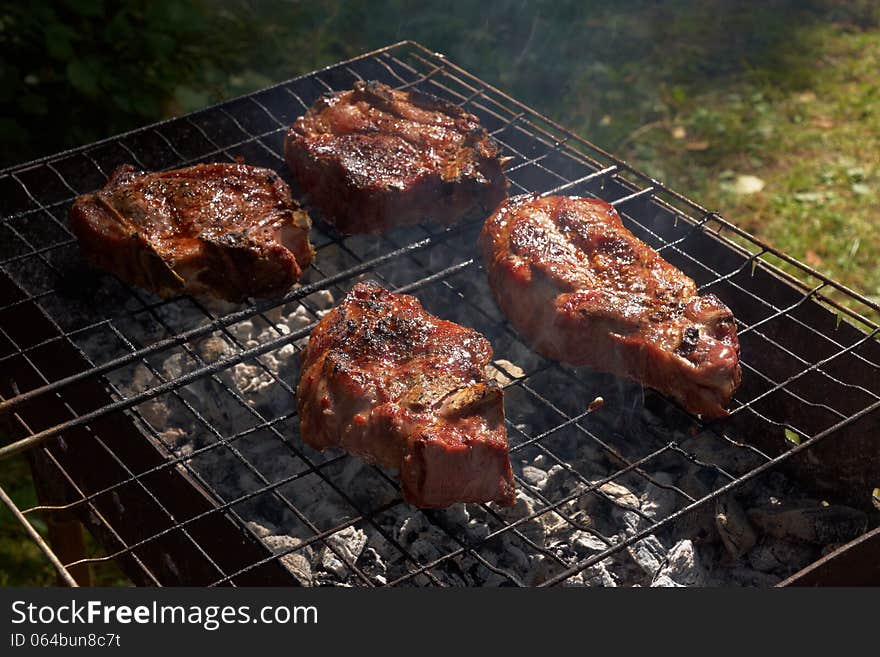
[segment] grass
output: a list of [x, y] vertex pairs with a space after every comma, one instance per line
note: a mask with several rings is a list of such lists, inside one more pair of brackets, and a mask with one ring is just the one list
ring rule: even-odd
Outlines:
[[[832, 26], [817, 28], [810, 37], [816, 44], [810, 84], [785, 88], [767, 80], [744, 77], [723, 89], [710, 89], [669, 104], [664, 115], [634, 140], [620, 144], [620, 152], [629, 160], [767, 242], [877, 302], [880, 302], [880, 269], [877, 265], [880, 239], [880, 32], [850, 32]], [[761, 190], [744, 194], [737, 183], [745, 176], [754, 176], [764, 183]], [[843, 300], [846, 305], [865, 313], [863, 305]], [[866, 313], [876, 321], [876, 313]]]
[[[236, 19], [233, 41], [242, 50], [249, 35], [256, 34], [254, 55], [239, 55], [249, 63], [226, 79], [213, 67], [208, 80], [182, 82], [162, 112], [179, 113], [407, 37], [446, 52], [452, 60], [520, 98], [764, 240], [880, 303], [880, 228], [880, 23], [874, 3], [825, 0], [800, 3], [775, 0], [748, 12], [720, 0], [697, 2], [591, 4], [588, 10], [570, 3], [522, 3], [511, 0], [475, 10], [476, 2], [452, 13], [444, 2], [418, 13], [392, 3], [330, 3], [337, 9], [323, 13], [296, 2], [277, 9], [283, 17]], [[55, 574], [5, 509], [0, 507], [0, 586], [53, 584]], [[36, 502], [24, 459], [0, 463], [0, 483], [24, 509]], [[97, 583], [120, 584], [126, 581], [111, 565], [96, 572]], [[761, 190], [742, 194], [744, 175], [763, 182]], [[823, 6], [822, 14], [811, 14], [800, 5]], [[862, 7], [866, 15], [854, 21], [851, 7]], [[46, 531], [39, 516], [31, 516], [37, 528]], [[16, 160], [40, 154], [19, 152]], [[860, 312], [865, 308], [837, 297]], [[39, 131], [53, 129], [40, 119]], [[106, 135], [88, 133], [87, 141]], [[61, 145], [57, 135], [45, 141]]]
[[[54, 570], [34, 543], [24, 536], [24, 531], [4, 504], [0, 510], [0, 586], [24, 585], [37, 586], [52, 585], [55, 581]], [[21, 509], [36, 505], [36, 496], [30, 481], [30, 475], [26, 460], [22, 457], [14, 457], [8, 461], [3, 462], [0, 471], [0, 484]], [[40, 517], [31, 517], [31, 522], [44, 536], [46, 532], [46, 525]]]
[[[5, 505], [0, 505], [0, 586], [50, 586], [56, 584], [56, 572], [38, 547], [25, 534], [23, 529]], [[2, 462], [0, 466], [0, 484], [21, 509], [26, 509], [37, 505], [38, 501], [31, 480], [27, 459], [21, 455]], [[93, 583], [98, 586], [121, 586], [130, 583], [113, 562], [92, 565]], [[40, 514], [28, 514], [28, 520], [45, 537], [47, 533], [47, 526]], [[103, 553], [101, 548], [91, 537], [86, 536], [86, 551], [89, 556], [95, 556]]]

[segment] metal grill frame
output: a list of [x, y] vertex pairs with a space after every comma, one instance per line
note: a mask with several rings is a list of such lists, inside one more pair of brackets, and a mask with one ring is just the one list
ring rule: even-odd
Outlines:
[[[549, 370], [578, 386], [579, 371], [547, 361], [507, 384], [559, 415], [559, 422], [535, 435], [525, 435], [508, 419], [512, 455], [532, 447], [574, 474], [586, 487], [560, 499], [548, 499], [520, 478], [516, 481], [544, 504], [529, 516], [509, 523], [490, 505], [481, 505], [496, 527], [476, 544], [448, 528], [437, 513], [418, 511], [459, 546], [429, 563], [420, 562], [374, 519], [388, 508], [363, 509], [324, 473], [345, 454], [317, 460], [283, 432], [283, 425], [295, 417], [294, 388], [271, 372], [258, 357], [308, 335], [313, 325], [285, 334], [265, 314], [272, 309], [296, 301], [318, 316], [309, 296], [323, 289], [348, 287], [366, 273], [399, 292], [417, 293], [433, 288], [458, 298], [475, 316], [497, 325], [499, 320], [461, 289], [460, 275], [482, 275], [473, 257], [461, 258], [434, 272], [418, 258], [473, 232], [474, 223], [448, 229], [420, 226], [417, 238], [402, 244], [387, 236], [382, 254], [367, 259], [329, 228], [317, 224], [312, 236], [318, 250], [313, 278], [280, 299], [252, 303], [218, 316], [192, 298], [162, 300], [120, 283], [140, 314], [148, 314], [168, 335], [147, 345], [136, 344], [109, 316], [71, 330], [61, 326], [44, 305], [59, 287], [33, 292], [18, 286], [0, 309], [0, 361], [31, 368], [36, 377], [24, 392], [0, 380], [0, 418], [13, 418], [15, 440], [0, 448], [0, 459], [19, 453], [38, 454], [68, 487], [69, 501], [20, 510], [2, 489], [0, 496], [68, 584], [75, 585], [71, 567], [115, 559], [127, 563], [139, 583], [178, 583], [140, 555], [174, 535], [204, 560], [200, 584], [227, 585], [273, 582], [290, 584], [278, 560], [308, 544], [320, 544], [333, 551], [364, 586], [378, 585], [327, 538], [356, 523], [369, 523], [411, 564], [407, 574], [387, 584], [442, 583], [431, 571], [464, 554], [517, 586], [525, 583], [483, 557], [479, 547], [507, 533], [557, 564], [557, 572], [543, 584], [557, 584], [770, 471], [791, 464], [831, 436], [841, 437], [855, 425], [880, 417], [880, 391], [868, 384], [825, 371], [844, 359], [872, 373], [879, 371], [878, 324], [864, 315], [880, 312], [879, 305], [777, 250], [510, 97], [415, 42], [404, 41], [216, 106], [0, 172], [0, 190], [24, 207], [4, 214], [1, 226], [20, 251], [0, 258], [0, 273], [15, 282], [17, 267], [39, 263], [62, 281], [65, 271], [51, 260], [57, 252], [76, 248], [63, 216], [74, 197], [102, 184], [112, 168], [102, 161], [132, 162], [150, 171], [239, 156], [287, 173], [279, 148], [287, 126], [323, 92], [348, 88], [357, 79], [380, 79], [399, 89], [413, 87], [454, 101], [479, 116], [513, 162], [507, 169], [512, 193], [567, 193], [604, 198], [617, 208], [629, 228], [677, 265], [701, 270], [700, 292], [723, 290], [744, 295], [767, 313], [750, 323], [738, 322], [739, 336], [753, 334], [800, 368], [777, 380], [744, 358], [744, 377], [763, 380], [761, 392], [745, 400], [737, 395], [729, 419], [706, 424], [651, 392], [646, 403], [659, 404], [665, 413], [762, 460], [759, 466], [741, 474], [701, 461], [673, 441], [632, 457], [624, 454], [588, 423], [593, 409], [571, 414], [545, 395], [533, 381]], [[599, 486], [631, 472], [678, 495], [683, 507], [589, 558], [569, 561], [535, 543], [519, 529], [538, 514], [554, 513], [575, 528], [579, 523], [563, 511], [566, 504], [589, 494], [619, 507]], [[106, 436], [105, 422], [127, 423], [134, 434], [144, 428], [161, 454], [162, 437], [138, 411], [138, 404], [161, 395], [173, 395], [216, 441], [180, 457], [169, 447], [146, 468], [142, 458], [134, 469]], [[30, 514], [63, 511], [91, 514], [109, 553], [63, 564], [27, 520]], [[248, 530], [234, 506], [259, 495], [272, 495], [313, 533], [291, 550], [273, 554]], [[265, 418], [216, 375], [241, 362], [254, 362], [291, 396], [291, 413]], [[352, 507], [352, 516], [334, 527], [319, 528], [279, 490], [293, 479], [317, 475]], [[186, 384], [211, 377], [234, 401], [253, 413], [255, 424], [227, 436], [179, 393]], [[188, 464], [199, 452], [225, 448], [263, 484], [239, 499], [225, 500]], [[622, 465], [599, 482], [588, 480], [544, 445], [549, 437], [571, 427]], [[307, 466], [288, 480], [270, 482], [234, 445], [238, 439], [265, 430]], [[652, 478], [647, 467], [663, 455], [673, 455], [717, 472], [726, 482], [700, 498]], [[137, 541], [125, 540], [119, 518], [109, 519], [99, 503], [103, 498], [134, 489], [166, 523]], [[114, 480], [84, 488], [58, 449], [59, 439], [90, 442], [124, 474]], [[242, 534], [238, 546], [248, 563], [235, 568], [221, 562], [206, 541], [200, 524], [220, 518], [226, 523], [213, 530]], [[80, 333], [107, 329], [127, 348], [124, 354], [96, 364], [75, 342]], [[815, 359], [806, 358], [766, 330], [781, 320], [792, 322], [827, 348]], [[148, 366], [160, 383], [127, 398], [104, 375], [138, 363]], [[158, 494], [154, 479], [173, 475], [205, 503], [181, 516]], [[5, 319], [26, 309], [41, 311], [51, 334], [24, 345]], [[809, 398], [795, 384], [813, 375], [865, 401], [854, 406]], [[257, 316], [276, 329], [275, 339], [246, 348], [228, 328], [236, 323]], [[161, 316], [164, 305], [189, 302], [204, 314], [204, 324], [176, 332]], [[179, 379], [164, 380], [149, 358], [181, 349], [197, 366]], [[207, 363], [190, 345], [193, 340], [218, 333], [235, 345], [235, 353]], [[796, 414], [773, 418], [763, 405], [782, 394], [788, 406], [828, 418], [807, 428]], [[322, 272], [321, 250], [331, 246], [346, 253], [355, 264], [341, 272]], [[82, 367], [52, 375], [37, 356], [60, 349]], [[63, 408], [68, 417], [36, 427], [25, 413], [51, 401]], [[19, 222], [44, 221], [61, 239], [36, 244]], [[425, 276], [409, 281], [394, 281], [393, 264], [406, 259], [422, 264]], [[193, 157], [171, 133], [182, 131], [208, 148]], [[90, 175], [63, 172], [73, 161], [92, 168]], [[761, 441], [736, 438], [755, 427], [767, 433]], [[784, 301], [758, 297], [756, 279]], [[85, 404], [77, 396], [84, 385], [99, 403]], [[711, 247], [726, 258], [720, 265], [703, 256]], [[518, 339], [506, 322], [498, 330]], [[375, 471], [392, 486], [397, 485], [381, 469]], [[278, 95], [290, 104], [279, 112]]]

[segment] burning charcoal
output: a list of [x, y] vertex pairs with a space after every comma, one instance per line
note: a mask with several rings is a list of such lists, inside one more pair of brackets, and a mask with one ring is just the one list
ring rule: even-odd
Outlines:
[[[265, 354], [261, 358], [270, 371], [277, 375], [285, 376], [285, 369], [291, 366], [292, 362], [296, 357], [297, 351], [293, 344], [285, 344], [276, 350]], [[287, 335], [290, 331], [286, 326], [282, 325], [279, 328], [279, 333]]]
[[527, 573], [530, 569], [531, 564], [529, 556], [525, 552], [526, 544], [518, 537], [509, 532], [503, 535], [501, 542], [501, 548], [497, 561], [501, 563], [515, 572], [520, 573]]
[[421, 513], [417, 513], [404, 519], [403, 523], [397, 531], [397, 540], [405, 543], [409, 543], [417, 539], [422, 532], [426, 531], [427, 527], [427, 522]]
[[753, 508], [749, 512], [749, 516], [753, 523], [769, 535], [782, 539], [792, 538], [822, 545], [833, 543], [844, 543], [861, 535], [867, 529], [867, 517], [865, 513], [856, 509], [840, 505], [791, 508], [780, 506], [774, 507]]
[[679, 585], [690, 586], [705, 586], [709, 584], [709, 575], [702, 563], [697, 551], [691, 540], [685, 539], [678, 543], [669, 551], [667, 561], [661, 569], [652, 585], [656, 587], [658, 581], [665, 582], [664, 577]]
[[[709, 504], [705, 504], [690, 513], [684, 515], [675, 521], [675, 527], [682, 535], [690, 537], [695, 541], [700, 543], [717, 540], [718, 536], [715, 526], [715, 517], [714, 507]], [[717, 482], [717, 475], [698, 466], [691, 465], [685, 475], [678, 483], [679, 487], [695, 499], [699, 499], [709, 494], [715, 489]]]
[[[534, 515], [535, 509], [535, 500], [522, 490], [517, 490], [516, 499], [514, 506], [499, 508], [496, 512], [508, 522], [514, 522], [526, 517]], [[520, 532], [530, 539], [541, 545], [545, 538], [545, 530], [541, 522], [536, 519], [532, 519], [519, 526]]]
[[528, 539], [538, 545], [543, 545], [546, 539], [546, 532], [542, 523], [540, 523], [537, 519], [533, 519], [519, 526], [519, 531]]
[[688, 468], [684, 476], [680, 480], [678, 486], [685, 492], [697, 499], [701, 498], [713, 492], [718, 486], [719, 475], [714, 471], [692, 463]]
[[[203, 417], [209, 417], [222, 427], [239, 426], [248, 426], [253, 423], [253, 415], [249, 408], [231, 397], [225, 389], [223, 384], [213, 379], [203, 379], [180, 389], [181, 395], [193, 407], [201, 410]], [[202, 430], [208, 432], [209, 428], [199, 423]], [[189, 414], [189, 410], [184, 412]]]
[[[312, 551], [310, 546], [305, 546], [301, 549], [284, 555], [279, 561], [291, 572], [302, 586], [312, 586], [312, 569], [309, 559]], [[249, 523], [251, 529], [260, 535], [265, 543], [274, 553], [279, 554], [297, 548], [301, 543], [300, 539], [287, 535], [271, 535], [270, 530], [255, 523]]]
[[538, 554], [533, 560], [531, 569], [524, 579], [525, 584], [532, 587], [537, 586], [546, 581], [555, 571], [551, 563], [551, 559], [542, 554]]
[[571, 473], [567, 469], [562, 466], [557, 464], [552, 466], [547, 473], [547, 479], [544, 486], [544, 494], [551, 497], [556, 496], [561, 496], [569, 492], [571, 486], [574, 482]]
[[255, 332], [254, 328], [254, 324], [252, 320], [243, 320], [228, 327], [229, 332], [238, 340], [245, 341], [251, 339]]
[[615, 587], [618, 585], [604, 561], [589, 567], [580, 573], [564, 581], [562, 586], [579, 586], [602, 587]]
[[578, 448], [576, 460], [574, 464], [577, 470], [589, 478], [602, 478], [608, 475], [609, 459], [603, 449], [592, 442], [582, 443]]
[[251, 363], [242, 363], [233, 367], [231, 371], [235, 380], [235, 384], [238, 389], [244, 396], [256, 399], [263, 398], [264, 395], [270, 394], [275, 383], [271, 375], [263, 370], [259, 365]]
[[450, 540], [437, 528], [429, 524], [423, 513], [417, 513], [404, 519], [397, 533], [397, 539], [419, 562], [424, 563], [435, 560], [441, 556], [441, 549], [445, 550], [450, 549]]
[[363, 508], [374, 508], [390, 502], [399, 496], [398, 490], [385, 479], [370, 465], [358, 459], [346, 459], [343, 464], [341, 471], [334, 481], [357, 505]]
[[387, 580], [386, 576], [387, 568], [385, 562], [377, 550], [372, 547], [367, 546], [362, 553], [358, 565], [362, 571], [373, 578], [378, 584], [386, 584]]
[[326, 539], [329, 544], [334, 546], [344, 559], [350, 563], [355, 563], [359, 557], [367, 542], [367, 537], [364, 531], [353, 526], [349, 526], [333, 534]]
[[555, 540], [548, 542], [546, 547], [564, 561], [569, 563], [574, 562], [577, 558], [577, 552], [567, 538], [564, 540]]
[[[146, 365], [138, 364], [130, 374], [131, 378], [127, 383], [126, 387], [139, 392], [159, 384], [160, 380]], [[157, 403], [157, 400], [151, 400]]]
[[286, 567], [302, 586], [312, 586], [312, 572], [309, 560], [302, 554], [296, 552], [283, 556], [280, 560], [282, 564]]
[[770, 538], [762, 541], [748, 555], [749, 564], [756, 570], [766, 573], [772, 573], [784, 576], [790, 575], [811, 563], [817, 558], [817, 552], [815, 548], [801, 541], [779, 540]]
[[189, 436], [184, 430], [179, 427], [172, 427], [160, 433], [160, 438], [163, 443], [175, 449], [186, 450], [188, 447], [191, 454], [192, 448], [187, 443]]
[[551, 460], [547, 455], [543, 453], [539, 453], [532, 461], [533, 466], [546, 471], [550, 467], [552, 466]]
[[473, 519], [468, 522], [466, 531], [467, 535], [473, 540], [478, 541], [485, 539], [490, 532], [490, 528], [483, 520]]
[[[708, 504], [676, 521], [668, 551], [666, 532], [641, 540], [566, 581], [565, 585], [596, 586], [634, 585], [673, 586], [715, 583], [767, 587], [819, 554], [823, 546], [836, 545], [861, 532], [866, 518], [860, 511], [802, 501], [803, 493], [782, 473], [771, 472], [737, 491], [737, 500]], [[625, 476], [517, 526], [522, 535], [570, 563], [589, 557], [680, 509], [687, 499], [665, 486], [675, 485], [698, 500], [727, 482], [710, 468], [690, 463], [671, 449], [649, 462], [656, 485], [637, 475]], [[292, 412], [294, 399], [275, 378], [293, 387], [298, 379], [298, 350], [309, 337], [305, 336], [259, 357], [268, 374], [253, 358], [218, 373], [220, 380], [245, 400], [244, 406], [208, 377], [181, 388], [182, 395], [211, 425], [201, 422], [172, 394], [164, 394], [136, 406], [175, 457], [185, 457], [198, 448], [218, 443], [213, 427], [226, 439], [261, 422]], [[628, 459], [642, 458], [652, 448], [673, 441], [700, 460], [739, 475], [761, 461], [751, 450], [709, 433], [693, 437], [675, 429], [679, 420], [639, 405], [636, 413], [624, 409], [642, 394], [636, 387], [594, 374], [586, 391], [563, 372], [538, 374], [528, 383], [569, 414], [583, 412], [597, 393], [608, 402], [582, 422]], [[430, 516], [401, 503], [369, 517], [422, 564], [461, 547], [437, 523], [458, 539], [476, 546], [482, 558], [533, 586], [562, 571], [561, 564], [534, 549], [512, 530], [481, 544], [501, 524], [481, 506], [458, 504]], [[549, 434], [540, 444], [518, 452], [523, 482], [514, 508], [491, 510], [512, 523], [567, 495], [586, 489], [584, 479], [597, 482], [625, 464], [573, 425]], [[360, 583], [349, 567], [321, 542], [301, 547], [301, 540], [314, 534], [271, 492], [237, 502], [234, 507], [273, 554], [291, 551], [279, 560], [301, 585], [355, 585]], [[310, 326], [335, 303], [330, 291], [317, 291], [305, 299], [267, 310], [266, 314], [229, 325], [230, 338], [216, 331], [189, 343], [207, 363], [241, 351], [235, 341], [247, 348]], [[367, 523], [328, 536], [327, 541], [379, 585], [410, 573], [414, 565]], [[376, 469], [354, 458], [326, 464], [333, 457], [302, 448], [339, 490], [364, 511], [384, 508], [400, 494]], [[230, 449], [218, 445], [185, 462], [224, 500], [233, 500], [265, 486]], [[322, 530], [352, 517], [352, 507], [315, 474], [296, 477], [276, 490]], [[287, 480], [307, 468], [269, 428], [238, 437], [231, 444], [271, 483]], [[485, 325], [500, 357], [488, 367], [494, 379], [506, 385], [549, 364], [508, 331], [498, 331]], [[561, 418], [516, 384], [506, 394], [509, 419], [531, 437], [559, 424]], [[430, 571], [442, 585], [507, 585], [511, 580], [464, 554]], [[169, 336], [163, 326], [134, 303], [117, 325], [133, 341], [146, 345]], [[426, 286], [419, 294], [438, 314], [470, 324], [485, 321], [456, 295], [433, 294], [444, 287]], [[156, 307], [172, 331], [187, 330], [210, 321], [197, 306], [184, 299]], [[109, 372], [106, 377], [128, 397], [161, 383], [142, 363]], [[199, 365], [180, 348], [151, 355], [148, 362], [170, 380], [191, 371]], [[128, 352], [109, 335], [85, 333], [76, 338], [86, 354], [98, 361]], [[317, 261], [329, 276], [353, 265], [355, 260], [339, 246], [327, 243]], [[403, 260], [387, 266], [387, 274], [407, 283], [425, 275], [418, 262], [395, 269]], [[469, 297], [500, 320], [484, 276], [475, 276], [478, 293]], [[272, 426], [299, 446], [295, 418]], [[727, 552], [740, 558], [727, 567], [708, 568]], [[240, 308], [203, 301], [215, 316]], [[421, 574], [407, 585], [430, 585], [436, 582]], [[616, 434], [613, 427], [622, 422], [627, 430]], [[431, 271], [440, 270], [441, 262], [431, 262]], [[772, 496], [788, 504], [770, 503]]]
[[339, 581], [344, 581], [353, 573], [348, 565], [356, 563], [367, 542], [367, 537], [363, 530], [350, 526], [333, 534], [326, 539], [327, 545], [319, 553], [318, 565], [321, 569], [336, 576]]
[[716, 500], [715, 513], [715, 523], [722, 540], [723, 545], [734, 559], [738, 559], [754, 547], [757, 541], [757, 536], [752, 527], [745, 512], [733, 496], [726, 496]]
[[503, 585], [507, 585], [511, 582], [501, 573], [497, 573], [487, 568], [481, 564], [475, 566], [473, 573], [473, 579], [474, 583], [480, 582], [482, 586], [491, 587], [498, 587]]
[[603, 495], [585, 495], [582, 499], [582, 503], [578, 506], [587, 511], [595, 510], [598, 507], [606, 507], [611, 503], [616, 505], [633, 509], [640, 509], [639, 498], [627, 488], [619, 483], [611, 482], [606, 482], [597, 489]]
[[671, 579], [668, 575], [660, 574], [652, 581], [651, 586], [657, 588], [666, 588], [683, 587], [684, 585], [678, 583]]
[[459, 503], [450, 506], [444, 509], [434, 511], [442, 517], [446, 526], [460, 528], [466, 527], [470, 520], [470, 515], [467, 504]]
[[[296, 331], [302, 329], [316, 321], [315, 317], [311, 315], [306, 307], [298, 304], [291, 312], [286, 319], [286, 324], [292, 331]], [[307, 340], [306, 336], [303, 341]]]
[[273, 533], [270, 529], [254, 521], [246, 522], [247, 527], [256, 535], [262, 538], [269, 536]]
[[548, 474], [548, 479], [545, 485], [547, 490], [562, 494], [566, 494], [572, 491], [579, 483], [573, 471], [571, 464], [565, 462], [561, 463], [554, 463], [547, 472]]
[[653, 534], [635, 543], [627, 548], [627, 552], [633, 560], [648, 576], [653, 578], [659, 571], [667, 555], [667, 550]]
[[145, 421], [154, 427], [167, 427], [171, 416], [171, 411], [168, 405], [159, 401], [154, 399], [137, 406], [138, 410]]
[[465, 558], [447, 560], [443, 562], [437, 567], [433, 568], [431, 571], [439, 580], [442, 586], [453, 587], [472, 586], [477, 585], [477, 581], [462, 567], [462, 563], [467, 559]]
[[[339, 582], [343, 582], [347, 578], [349, 571], [348, 567], [343, 563], [335, 553], [328, 548], [324, 548], [320, 553], [320, 557], [318, 567], [326, 573], [332, 574]], [[320, 577], [319, 582], [322, 584], [329, 583], [326, 579]]]
[[600, 553], [610, 546], [610, 542], [590, 532], [577, 530], [572, 532], [569, 539], [570, 543], [576, 550], [580, 558]]
[[522, 518], [532, 515], [534, 512], [534, 499], [522, 491], [518, 490], [516, 496], [516, 500], [513, 506], [505, 507], [501, 507], [496, 511], [509, 522], [513, 522]]
[[163, 377], [167, 379], [171, 379], [178, 378], [192, 370], [195, 366], [194, 361], [185, 352], [179, 352], [173, 354], [160, 363], [156, 368]]
[[623, 539], [627, 538], [641, 530], [645, 522], [644, 518], [640, 515], [632, 511], [615, 509], [613, 513], [613, 516], [618, 525], [622, 530], [618, 535]]
[[220, 315], [230, 313], [240, 308], [239, 304], [208, 295], [204, 295], [198, 298], [200, 301], [208, 311], [216, 315]]
[[487, 367], [487, 376], [496, 381], [499, 385], [504, 386], [515, 380], [525, 376], [525, 372], [519, 367], [507, 360], [501, 359], [497, 359]]
[[547, 472], [536, 467], [532, 466], [524, 466], [522, 470], [522, 477], [526, 482], [528, 484], [539, 490], [543, 488], [548, 476]]
[[211, 363], [219, 359], [229, 355], [234, 351], [232, 346], [223, 338], [218, 336], [211, 336], [199, 342], [197, 346], [197, 350], [202, 359], [207, 363]]
[[585, 569], [581, 576], [587, 586], [599, 586], [607, 588], [619, 586], [619, 582], [610, 568], [607, 559]]
[[[571, 529], [571, 525], [555, 511], [548, 511], [540, 515], [536, 518], [541, 524], [544, 530], [546, 536], [556, 538], [565, 533]], [[568, 514], [569, 510], [564, 508], [557, 511]]]
[[[613, 532], [615, 527], [623, 530], [620, 534], [623, 538], [637, 532], [643, 520], [637, 512], [639, 508], [639, 498], [623, 485], [613, 482], [606, 482], [596, 492], [585, 495], [577, 500], [578, 506], [589, 514], [599, 528], [604, 532]], [[610, 520], [609, 525], [602, 522], [602, 518]]]
[[331, 308], [334, 303], [334, 298], [332, 294], [329, 290], [319, 290], [305, 299], [320, 310], [325, 310]]
[[732, 474], [740, 475], [760, 465], [763, 461], [761, 457], [746, 446], [738, 447], [734, 442], [726, 440], [709, 432], [706, 432], [680, 442], [680, 447], [687, 452], [703, 462], [715, 464]]
[[652, 477], [657, 483], [649, 482], [640, 500], [640, 505], [642, 512], [654, 521], [658, 521], [669, 516], [678, 508], [680, 501], [684, 499], [680, 494], [673, 490], [663, 486], [671, 486], [675, 484], [675, 478], [667, 472], [659, 472]]

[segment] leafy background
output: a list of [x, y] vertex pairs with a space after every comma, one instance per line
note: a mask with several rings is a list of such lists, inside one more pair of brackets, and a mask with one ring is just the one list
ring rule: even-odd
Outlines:
[[[880, 270], [878, 266], [880, 185], [880, 3], [875, 0], [634, 0], [423, 2], [350, 0], [264, 2], [259, 0], [175, 1], [32, 0], [0, 3], [0, 166], [7, 166], [199, 108], [402, 39], [417, 40], [687, 194], [791, 254], [874, 299], [880, 301]], [[0, 515], [0, 584], [52, 582], [52, 575], [8, 515]], [[0, 483], [25, 505], [33, 500], [24, 462], [0, 463]], [[118, 575], [109, 569], [103, 581], [115, 582]]]
[[832, 2], [828, 0], [767, 0], [756, 2], [674, 0], [560, 1], [433, 2], [374, 1], [272, 2], [229, 0], [217, 2], [64, 0], [10, 3], [0, 14], [0, 47], [4, 53], [0, 79], [0, 99], [4, 107], [0, 139], [4, 141], [3, 165], [95, 140], [155, 120], [187, 111], [406, 37], [443, 51], [460, 64], [579, 129], [601, 145], [616, 146], [634, 128], [684, 106], [703, 88], [722, 88], [731, 77], [744, 74], [753, 80], [789, 88], [809, 86], [813, 69], [812, 28], [836, 19], [848, 22], [850, 27], [875, 25], [877, 18], [876, 2]]

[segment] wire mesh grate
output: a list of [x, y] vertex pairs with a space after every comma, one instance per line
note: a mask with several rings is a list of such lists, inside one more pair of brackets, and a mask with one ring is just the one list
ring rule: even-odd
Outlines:
[[[784, 466], [868, 417], [876, 421], [880, 407], [878, 326], [838, 301], [845, 297], [867, 314], [879, 309], [869, 301], [750, 237], [721, 218], [600, 150], [417, 44], [407, 41], [217, 106], [0, 173], [0, 368], [9, 373], [0, 383], [0, 417], [13, 418], [3, 455], [39, 451], [67, 488], [66, 499], [26, 509], [23, 514], [70, 510], [87, 517], [106, 548], [104, 556], [82, 558], [65, 566], [123, 560], [141, 583], [227, 585], [291, 582], [306, 555], [323, 554], [327, 581], [367, 586], [465, 584], [476, 570], [489, 582], [518, 585], [569, 583], [585, 571], [659, 532], [679, 531], [700, 509]], [[73, 197], [101, 186], [114, 167], [128, 162], [149, 171], [235, 158], [286, 173], [281, 146], [287, 126], [324, 92], [345, 89], [362, 78], [432, 93], [476, 113], [509, 160], [510, 193], [558, 193], [594, 196], [612, 202], [631, 231], [735, 311], [742, 348], [744, 381], [725, 420], [706, 424], [639, 386], [545, 360], [529, 350], [494, 306], [473, 248], [479, 224], [401, 228], [380, 236], [341, 236], [318, 221], [311, 235], [318, 257], [299, 285], [282, 298], [236, 306], [182, 297], [164, 300], [83, 266], [65, 218]], [[427, 310], [484, 332], [496, 348], [495, 374], [505, 389], [508, 431], [517, 484], [529, 497], [512, 511], [470, 504], [465, 511], [420, 511], [404, 504], [391, 474], [338, 453], [316, 453], [299, 441], [295, 404], [297, 353], [321, 314], [364, 276], [420, 298]], [[608, 486], [619, 482], [664, 492], [671, 503], [663, 513], [649, 513]], [[523, 464], [540, 462], [567, 483], [554, 489], [530, 479]], [[587, 554], [550, 538], [556, 527], [593, 537]], [[599, 506], [614, 526], [603, 532], [585, 522], [584, 510]], [[669, 472], [708, 473], [703, 489], [664, 475]], [[718, 444], [725, 458], [707, 458], [690, 438]], [[370, 550], [355, 551], [340, 536], [368, 535]], [[539, 573], [509, 564], [514, 557], [543, 564]], [[413, 526], [431, 541], [408, 539]], [[392, 555], [380, 569], [371, 554]], [[602, 395], [606, 406], [589, 404]]]

